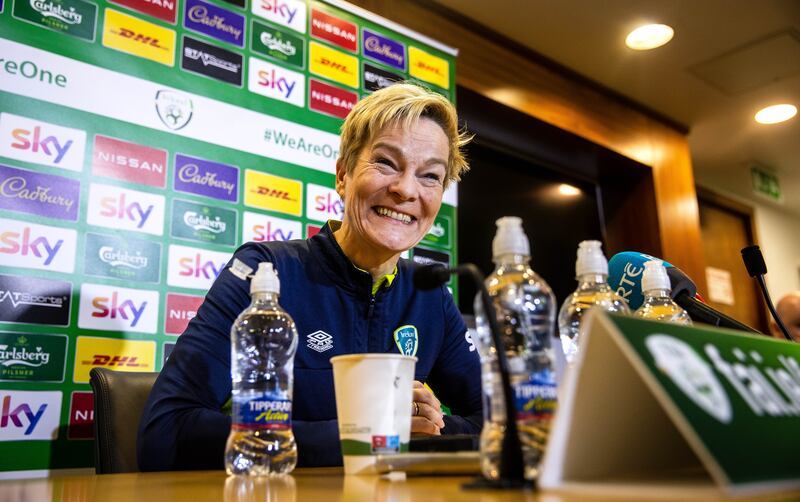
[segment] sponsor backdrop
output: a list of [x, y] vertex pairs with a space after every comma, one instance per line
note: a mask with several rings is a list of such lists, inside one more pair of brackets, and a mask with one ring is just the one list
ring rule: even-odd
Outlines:
[[[313, 235], [328, 218], [341, 218], [343, 204], [333, 190], [339, 124], [359, 98], [398, 80], [414, 80], [454, 100], [455, 51], [345, 3], [294, 0], [5, 0], [0, 1], [0, 452], [0, 471], [85, 467], [92, 465], [92, 397], [88, 383], [89, 369], [100, 366], [127, 371], [158, 371], [210, 286], [238, 245], [244, 242], [296, 239]], [[410, 256], [420, 262], [456, 262], [455, 192], [452, 188], [432, 230]]]

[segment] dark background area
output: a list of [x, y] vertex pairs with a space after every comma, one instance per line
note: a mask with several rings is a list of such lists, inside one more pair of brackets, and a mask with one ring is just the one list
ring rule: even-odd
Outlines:
[[[496, 228], [495, 220], [503, 216], [520, 216], [531, 245], [531, 266], [552, 288], [560, 305], [576, 286], [574, 269], [578, 242], [589, 239], [602, 240], [607, 257], [626, 249], [660, 253], [660, 242], [649, 242], [636, 228], [637, 218], [653, 220], [655, 207], [650, 168], [459, 86], [458, 101], [459, 118], [476, 137], [465, 149], [472, 169], [463, 177], [458, 190], [458, 261], [475, 263], [487, 276], [493, 270], [492, 243]], [[459, 306], [462, 312], [471, 315], [476, 288], [468, 281], [459, 280]], [[560, 194], [558, 189], [561, 184], [571, 185], [580, 191], [577, 195], [567, 196]], [[635, 203], [619, 203], [630, 190], [638, 191]]]

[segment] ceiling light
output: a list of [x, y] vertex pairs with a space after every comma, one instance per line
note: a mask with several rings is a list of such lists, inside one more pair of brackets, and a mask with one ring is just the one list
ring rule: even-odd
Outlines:
[[582, 192], [578, 188], [568, 184], [561, 184], [558, 188], [559, 193], [564, 196], [577, 196]]
[[783, 122], [789, 120], [797, 114], [797, 109], [794, 105], [788, 104], [779, 104], [766, 107], [757, 112], [754, 117], [757, 122], [763, 124], [773, 124]]
[[626, 38], [626, 45], [630, 48], [636, 50], [650, 50], [661, 46], [667, 43], [673, 38], [674, 32], [670, 26], [662, 24], [650, 24], [638, 27], [628, 34]]

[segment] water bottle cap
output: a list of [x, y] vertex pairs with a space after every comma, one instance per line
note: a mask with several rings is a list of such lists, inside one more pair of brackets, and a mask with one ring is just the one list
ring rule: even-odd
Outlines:
[[277, 272], [273, 267], [272, 262], [260, 262], [256, 273], [251, 280], [250, 293], [253, 294], [259, 292], [276, 293], [280, 293], [280, 283]]
[[661, 260], [652, 260], [646, 262], [644, 265], [644, 270], [642, 280], [642, 291], [646, 293], [646, 292], [654, 290], [665, 290], [670, 291], [671, 287], [669, 278], [666, 269], [663, 265]]
[[506, 217], [502, 217], [496, 220], [497, 230], [492, 244], [493, 252], [493, 259], [497, 259], [500, 255], [511, 254], [530, 256], [530, 246], [529, 241], [522, 227], [522, 219], [518, 217], [510, 216]]
[[576, 275], [579, 276], [586, 274], [597, 274], [608, 275], [608, 262], [602, 251], [602, 242], [595, 240], [586, 240], [579, 243], [577, 252], [576, 269]]

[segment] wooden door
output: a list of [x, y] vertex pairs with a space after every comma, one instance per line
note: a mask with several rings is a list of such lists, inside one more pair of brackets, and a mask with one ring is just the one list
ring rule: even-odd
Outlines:
[[[700, 292], [709, 305], [733, 318], [768, 334], [765, 307], [756, 282], [748, 275], [742, 260], [740, 250], [756, 241], [752, 225], [752, 209], [733, 201], [702, 189], [698, 189], [701, 231], [706, 268], [706, 277], [709, 282], [707, 290]], [[720, 293], [726, 285], [730, 286], [731, 295]]]

